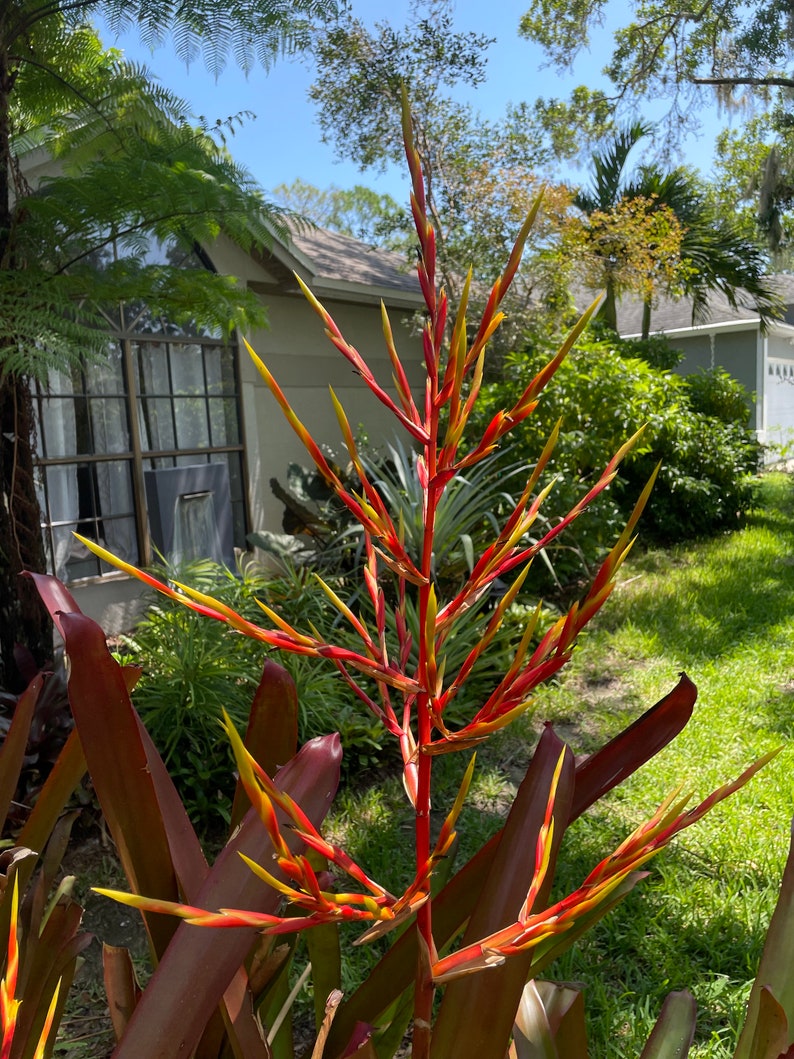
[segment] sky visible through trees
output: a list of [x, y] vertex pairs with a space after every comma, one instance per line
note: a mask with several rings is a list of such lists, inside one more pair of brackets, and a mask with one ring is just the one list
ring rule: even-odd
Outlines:
[[[408, 194], [407, 176], [402, 167], [392, 167], [381, 175], [371, 170], [363, 176], [352, 162], [336, 160], [332, 146], [322, 144], [313, 106], [306, 97], [313, 74], [308, 58], [280, 59], [268, 73], [257, 67], [247, 77], [230, 63], [216, 82], [199, 60], [187, 71], [167, 44], [152, 54], [133, 31], [117, 41], [100, 21], [97, 25], [105, 44], [121, 47], [129, 59], [145, 63], [164, 85], [183, 96], [195, 112], [212, 120], [245, 111], [252, 114], [228, 145], [236, 161], [246, 167], [266, 190], [299, 178], [320, 187], [347, 187], [362, 183], [404, 202]], [[611, 40], [612, 27], [608, 24], [595, 36], [591, 54], [580, 57], [574, 75], [564, 78], [544, 66], [541, 48], [517, 36], [519, 21], [528, 6], [527, 0], [503, 0], [498, 4], [483, 5], [481, 0], [456, 0], [454, 12], [456, 29], [479, 31], [497, 39], [489, 51], [487, 82], [477, 89], [458, 88], [454, 97], [470, 103], [487, 118], [498, 119], [508, 102], [532, 101], [540, 95], [565, 97], [574, 84], [585, 82], [591, 88], [604, 84], [599, 71], [606, 53], [598, 46]], [[703, 90], [709, 104], [700, 115], [705, 130], [686, 139], [684, 157], [674, 157], [674, 164], [694, 165], [708, 177], [716, 131], [726, 121], [711, 102], [713, 94]], [[396, 27], [404, 25], [409, 15], [409, 0], [353, 0], [353, 10], [367, 25], [386, 19]], [[559, 174], [575, 183], [583, 179], [582, 173], [567, 167]], [[653, 120], [652, 108], [643, 107], [643, 116]]]

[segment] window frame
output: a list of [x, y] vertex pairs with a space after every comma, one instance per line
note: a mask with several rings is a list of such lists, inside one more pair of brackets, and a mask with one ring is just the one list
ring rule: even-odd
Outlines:
[[[154, 556], [147, 509], [144, 470], [167, 462], [174, 467], [186, 457], [196, 456], [196, 462], [211, 462], [212, 455], [220, 455], [230, 464], [229, 454], [238, 454], [241, 496], [232, 502], [240, 506], [241, 537], [250, 532], [251, 518], [240, 365], [240, 346], [235, 333], [226, 340], [216, 336], [161, 332], [149, 332], [115, 326], [108, 320], [108, 339], [118, 344], [121, 354], [121, 377], [124, 393], [92, 394], [85, 378], [90, 365], [81, 367], [82, 391], [64, 396], [64, 400], [117, 400], [123, 397], [128, 431], [129, 448], [120, 451], [101, 453], [95, 451], [57, 456], [45, 456], [46, 432], [43, 428], [42, 403], [51, 396], [47, 387], [37, 384], [34, 395], [40, 439], [40, 451], [36, 459], [42, 502], [42, 529], [48, 566], [55, 566], [56, 546], [52, 530], [75, 524], [75, 519], [53, 520], [47, 478], [47, 467], [94, 465], [112, 462], [124, 462], [130, 466], [133, 516], [140, 565], [151, 566]], [[144, 448], [139, 419], [140, 401], [153, 397], [170, 400], [170, 417], [175, 423], [173, 380], [170, 350], [176, 346], [192, 346], [201, 348], [203, 387], [201, 393], [186, 395], [203, 401], [209, 432], [209, 445], [150, 449]], [[160, 353], [167, 358], [169, 390], [167, 394], [143, 394], [137, 380], [135, 348], [148, 344], [165, 347]], [[205, 351], [207, 347], [230, 351], [233, 372], [233, 390], [213, 396], [208, 389], [207, 364]], [[221, 401], [233, 400], [236, 417], [237, 441], [229, 444], [213, 445], [210, 403], [213, 399]], [[68, 584], [106, 583], [109, 574], [119, 573], [100, 561], [99, 572], [68, 579]], [[101, 524], [103, 514], [99, 510], [93, 517]], [[119, 322], [124, 321], [124, 313], [119, 311]], [[239, 536], [234, 545], [244, 545]]]

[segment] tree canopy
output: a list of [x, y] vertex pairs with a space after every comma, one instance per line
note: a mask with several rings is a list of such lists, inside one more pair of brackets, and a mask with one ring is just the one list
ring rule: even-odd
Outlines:
[[410, 220], [407, 207], [400, 205], [390, 194], [381, 194], [364, 185], [359, 184], [347, 190], [333, 185], [323, 190], [298, 178], [289, 185], [283, 184], [274, 187], [272, 194], [277, 204], [291, 210], [315, 224], [355, 238], [374, 246], [401, 251], [407, 249]]
[[[794, 71], [791, 66], [792, 26], [790, 5], [783, 0], [738, 4], [731, 0], [709, 0], [694, 5], [684, 0], [660, 4], [653, 0], [633, 0], [620, 6], [620, 26], [614, 31], [612, 51], [602, 71], [612, 87], [603, 94], [613, 105], [669, 96], [676, 114], [713, 97], [705, 95], [711, 88], [726, 102], [745, 89], [765, 102], [779, 90], [790, 91], [794, 86]], [[520, 21], [520, 33], [543, 46], [554, 66], [570, 70], [580, 52], [589, 47], [593, 30], [603, 26], [608, 17], [615, 15], [617, 6], [602, 0], [536, 0]]]
[[[480, 274], [492, 282], [500, 272], [516, 234], [543, 185], [542, 171], [554, 154], [545, 130], [532, 108], [508, 107], [502, 120], [486, 121], [474, 108], [451, 97], [455, 86], [477, 86], [486, 75], [489, 37], [455, 30], [451, 5], [445, 0], [431, 0], [429, 4], [414, 3], [408, 25], [398, 30], [383, 21], [371, 29], [349, 12], [314, 43], [318, 74], [309, 95], [319, 106], [319, 123], [325, 138], [344, 157], [364, 168], [380, 168], [403, 157], [400, 117], [403, 84], [410, 100], [415, 142], [426, 178], [428, 207], [437, 233], [438, 267], [453, 305], [457, 303], [470, 264], [476, 260]], [[519, 329], [542, 298], [559, 293], [558, 274], [546, 258], [550, 234], [571, 197], [565, 188], [549, 182], [527, 256], [533, 267], [525, 267], [511, 289], [510, 318]], [[474, 291], [474, 302], [485, 292]], [[509, 340], [506, 328], [501, 338]]]

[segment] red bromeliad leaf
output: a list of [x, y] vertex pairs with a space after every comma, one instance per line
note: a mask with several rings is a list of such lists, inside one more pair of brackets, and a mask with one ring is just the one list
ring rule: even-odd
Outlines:
[[[201, 846], [168, 774], [148, 734], [126, 698], [126, 708], [122, 710], [129, 733], [136, 732], [139, 751], [145, 759], [145, 766], [133, 781], [154, 789], [158, 815], [165, 830], [168, 861], [164, 871], [175, 873], [183, 892], [190, 898], [206, 877], [208, 868]], [[63, 803], [84, 772], [86, 765], [79, 737], [80, 731], [87, 735], [85, 719], [70, 736], [25, 828], [26, 840], [34, 842], [49, 832]], [[244, 973], [242, 980], [235, 978], [224, 997], [224, 1015], [235, 1043], [248, 1041], [249, 1055], [256, 1056], [261, 1036], [255, 1022], [249, 999], [245, 998], [246, 984]], [[59, 606], [76, 606], [71, 596], [55, 579], [36, 575], [35, 581], [50, 611]], [[133, 831], [138, 817], [135, 804], [129, 804], [123, 793], [124, 788], [100, 783], [105, 800], [115, 810], [115, 799], [121, 794], [121, 817]], [[139, 670], [129, 667], [117, 667], [105, 653], [106, 673], [115, 672], [117, 694], [122, 686], [128, 691], [138, 682]], [[92, 716], [98, 727], [91, 737], [101, 755], [103, 722], [110, 725], [104, 737], [113, 741], [117, 736], [110, 716], [99, 710]], [[52, 615], [63, 632], [64, 615], [59, 610]], [[86, 660], [81, 656], [77, 663], [78, 673]], [[161, 847], [161, 863], [165, 864], [166, 856]], [[101, 697], [103, 689], [100, 685], [96, 690]]]
[[61, 633], [58, 617], [59, 613], [79, 612], [80, 608], [64, 584], [56, 578], [50, 575], [45, 575], [26, 571], [21, 575], [32, 580], [51, 618]]
[[128, 949], [103, 943], [103, 962], [104, 982], [110, 1015], [116, 1040], [120, 1040], [141, 995], [141, 990], [139, 986], [130, 954]]
[[[253, 699], [244, 743], [248, 752], [269, 775], [274, 775], [277, 770], [293, 757], [297, 749], [298, 731], [298, 699], [295, 684], [286, 669], [269, 658], [264, 664], [261, 678]], [[238, 778], [231, 816], [231, 827], [236, 827], [250, 803]]]
[[588, 1059], [588, 1050], [583, 997], [578, 989], [549, 982], [531, 980], [524, 988], [515, 1021], [513, 1045], [510, 1054], [510, 1059], [566, 1059], [574, 1056], [578, 1059]]
[[5, 822], [16, 789], [25, 755], [33, 714], [45, 679], [39, 675], [31, 682], [17, 701], [11, 723], [0, 750], [0, 822]]
[[599, 751], [593, 754], [577, 767], [572, 818], [579, 815], [634, 772], [643, 764], [658, 753], [681, 732], [691, 717], [697, 695], [697, 688], [683, 672], [676, 687]]
[[[160, 807], [155, 791], [145, 749], [141, 741], [139, 722], [131, 704], [121, 669], [108, 653], [102, 629], [79, 612], [59, 616], [70, 666], [69, 695], [73, 714], [95, 790], [128, 880], [136, 891], [169, 900], [178, 899], [178, 890]], [[161, 917], [151, 917], [145, 920], [155, 954], [160, 958], [174, 932], [175, 923]]]
[[78, 958], [93, 940], [92, 934], [78, 934], [83, 909], [68, 898], [62, 898], [51, 910], [46, 922], [26, 932], [24, 943], [24, 958], [18, 993], [23, 1001], [17, 1019], [17, 1032], [11, 1054], [14, 1059], [30, 1053], [28, 1049], [32, 1041], [40, 1041], [48, 1021], [59, 1022], [76, 969]]
[[[43, 849], [71, 795], [79, 784], [86, 771], [86, 763], [77, 731], [72, 730], [53, 767], [19, 836], [19, 844], [38, 851]], [[23, 877], [27, 879], [33, 867], [32, 862]]]
[[[554, 802], [554, 826], [545, 857], [548, 869], [534, 897], [534, 907], [543, 908], [548, 896], [558, 849], [567, 824], [574, 784], [573, 755], [550, 729], [546, 728], [509, 814], [485, 883], [472, 912], [462, 943], [463, 948], [510, 923], [527, 898], [529, 884], [536, 872], [538, 857], [538, 840], [549, 821], [548, 810], [556, 780], [556, 798]], [[446, 989], [432, 1037], [431, 1054], [433, 1058], [477, 1059], [483, 1055], [506, 1053], [515, 1015], [526, 979], [531, 957], [525, 955], [507, 962], [489, 973], [458, 979]], [[465, 1014], [477, 1011], [476, 1023]], [[562, 759], [562, 773], [557, 772]]]
[[[221, 931], [200, 930], [180, 923], [173, 942], [159, 964], [134, 1014], [113, 1059], [168, 1059], [177, 1054], [190, 1055], [201, 1035], [202, 1029], [256, 938], [256, 929], [246, 928]], [[270, 849], [269, 837], [257, 815], [250, 809], [236, 835], [230, 840], [196, 894], [196, 904], [212, 908], [238, 906], [257, 912], [276, 912], [281, 904], [278, 893], [263, 886], [240, 858], [241, 853], [255, 860], [265, 859]], [[311, 741], [277, 774], [276, 781], [281, 789], [301, 805], [309, 818], [318, 826], [330, 805], [338, 782], [341, 751], [337, 735]]]

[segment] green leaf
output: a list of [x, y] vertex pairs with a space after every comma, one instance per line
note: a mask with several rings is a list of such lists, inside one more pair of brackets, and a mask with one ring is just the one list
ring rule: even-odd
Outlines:
[[746, 1020], [733, 1059], [757, 1059], [765, 1053], [757, 1050], [759, 1041], [774, 1037], [774, 1028], [779, 1020], [779, 1012], [769, 1001], [773, 997], [787, 1021], [785, 1047], [794, 1043], [794, 967], [791, 956], [794, 951], [794, 827], [789, 852], [782, 879], [780, 894], [770, 924], [755, 981], [749, 997]]
[[687, 991], [669, 993], [664, 1003], [658, 1019], [639, 1059], [684, 1059], [688, 1055], [694, 1037], [696, 1020], [696, 1006], [693, 996]]
[[328, 923], [308, 931], [304, 935], [312, 968], [312, 977], [315, 1020], [315, 1026], [318, 1033], [324, 1018], [328, 999], [332, 992], [341, 988], [341, 976], [342, 960], [338, 924]]
[[587, 1038], [582, 995], [578, 989], [549, 982], [530, 980], [524, 989], [516, 1017], [514, 1036], [515, 1059], [564, 1059], [569, 1056], [584, 1059], [588, 1057]]

